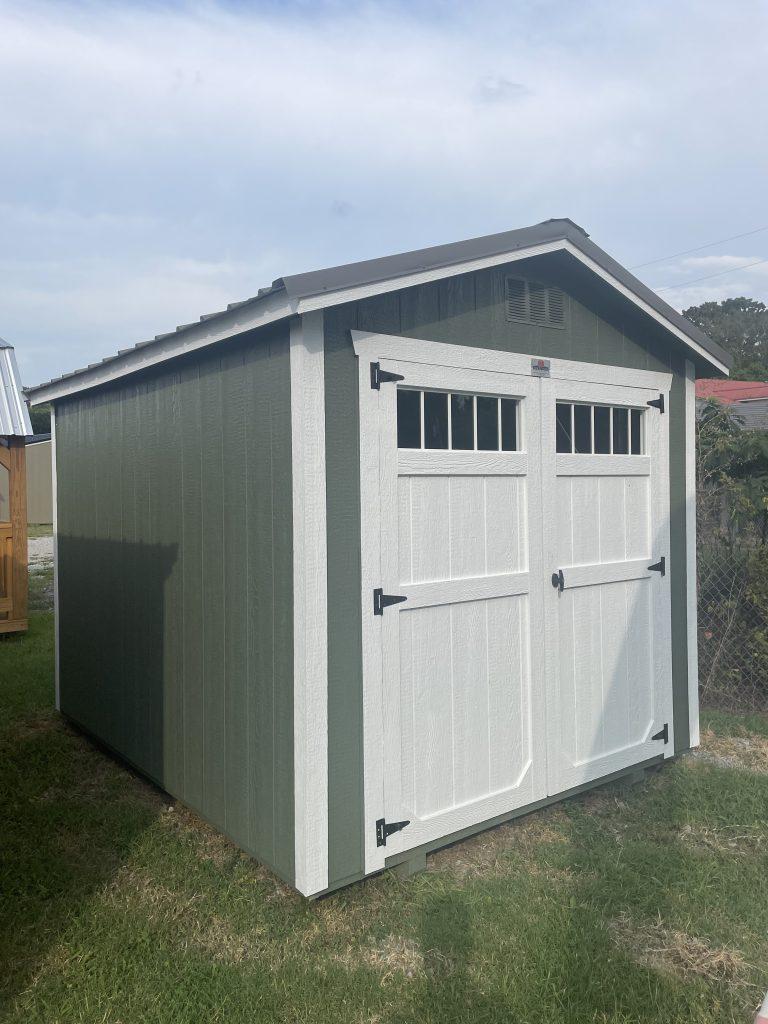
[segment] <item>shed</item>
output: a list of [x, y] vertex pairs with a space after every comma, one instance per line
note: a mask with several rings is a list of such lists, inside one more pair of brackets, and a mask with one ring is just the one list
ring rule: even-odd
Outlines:
[[53, 523], [52, 472], [52, 446], [50, 433], [40, 433], [26, 438], [27, 499], [27, 524], [43, 525]]
[[23, 395], [13, 347], [0, 338], [0, 635], [26, 630], [28, 597], [25, 438], [31, 431], [29, 416]]
[[727, 374], [730, 356], [593, 243], [573, 221], [560, 219], [509, 232], [277, 280], [254, 297], [30, 391], [32, 402], [53, 402], [58, 704], [63, 712], [305, 894], [314, 897], [390, 866], [418, 867], [431, 850], [619, 775], [657, 764], [698, 744], [695, 578], [695, 375]]

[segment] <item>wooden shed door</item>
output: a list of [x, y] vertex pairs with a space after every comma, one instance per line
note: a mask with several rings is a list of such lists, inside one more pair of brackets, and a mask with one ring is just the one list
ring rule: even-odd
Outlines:
[[545, 796], [546, 782], [543, 666], [531, 634], [541, 626], [543, 589], [533, 583], [542, 578], [540, 515], [539, 382], [531, 377], [407, 364], [407, 387], [383, 389], [379, 398], [381, 499], [381, 578], [383, 595], [408, 598], [381, 608], [380, 628], [384, 690], [385, 821], [409, 820], [408, 829], [387, 836], [387, 855], [420, 845]]
[[[377, 445], [361, 449], [362, 473], [377, 477], [378, 510], [366, 509], [367, 538], [376, 557], [367, 559], [371, 579], [381, 586], [364, 594], [364, 635], [369, 667], [365, 692], [371, 718], [381, 722], [382, 792], [375, 795], [376, 843], [367, 863], [380, 865], [389, 857], [673, 750], [669, 569], [668, 412], [657, 407], [659, 391], [573, 379], [588, 374], [610, 376], [610, 368], [552, 363], [552, 378], [394, 360], [371, 365], [404, 377], [370, 390], [365, 376], [360, 380]], [[378, 677], [380, 709], [371, 707]]]
[[[548, 379], [542, 382], [542, 429], [545, 549], [553, 577], [545, 598], [548, 717], [548, 792], [557, 793], [673, 749], [669, 569], [668, 412], [647, 403], [660, 400], [658, 391]], [[666, 727], [666, 740], [653, 738]]]

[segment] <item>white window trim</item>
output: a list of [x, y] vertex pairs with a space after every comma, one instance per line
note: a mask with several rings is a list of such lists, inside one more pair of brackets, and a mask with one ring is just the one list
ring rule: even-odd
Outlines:
[[700, 742], [698, 649], [696, 514], [696, 422], [695, 365], [686, 359], [685, 370], [685, 481], [686, 505], [686, 568], [687, 586], [686, 590], [689, 738], [689, 747], [697, 747]]
[[295, 840], [295, 886], [305, 896], [314, 895], [328, 888], [328, 800], [327, 561], [323, 312], [319, 310], [291, 321], [290, 342], [292, 482], [293, 494], [294, 732]]

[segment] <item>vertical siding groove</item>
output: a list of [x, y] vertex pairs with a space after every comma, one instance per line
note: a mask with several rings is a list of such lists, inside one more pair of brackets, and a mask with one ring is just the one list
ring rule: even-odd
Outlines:
[[[292, 646], [290, 465], [283, 436], [291, 417], [286, 324], [149, 371], [146, 375], [57, 403], [59, 467], [61, 710], [288, 880], [293, 882], [292, 676], [282, 652]], [[253, 511], [258, 502], [268, 506], [269, 523]], [[264, 430], [264, 408], [270, 421]]]

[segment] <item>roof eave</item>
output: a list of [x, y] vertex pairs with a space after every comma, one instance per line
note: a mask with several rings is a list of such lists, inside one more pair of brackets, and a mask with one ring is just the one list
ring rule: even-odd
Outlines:
[[279, 279], [254, 298], [230, 305], [226, 311], [202, 317], [199, 323], [187, 325], [79, 371], [26, 390], [32, 404], [40, 404], [89, 389], [266, 324], [291, 316], [494, 266], [557, 251], [569, 253], [659, 323], [701, 360], [727, 376], [733, 361], [731, 356], [590, 240], [585, 231], [568, 219], [562, 218], [514, 231]]

